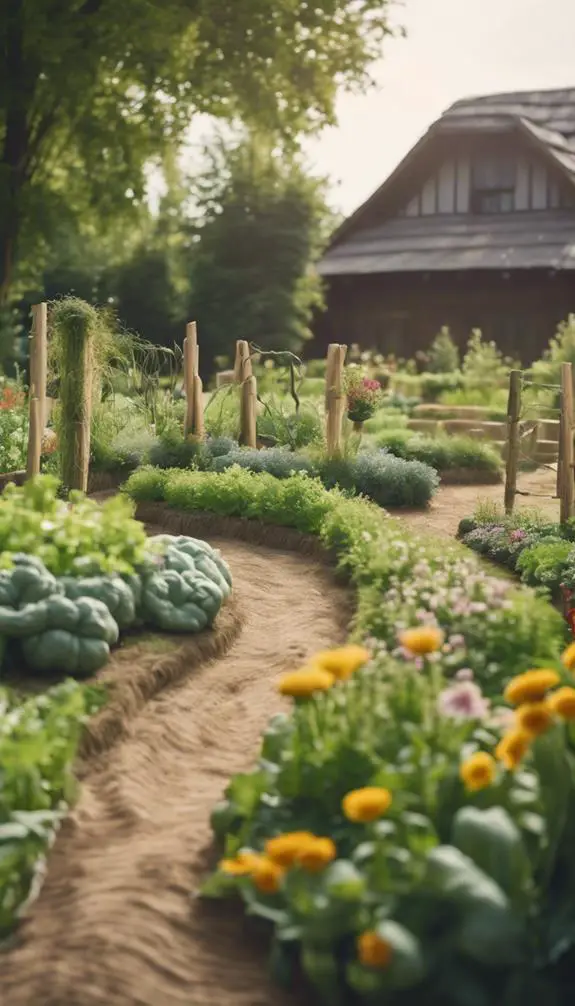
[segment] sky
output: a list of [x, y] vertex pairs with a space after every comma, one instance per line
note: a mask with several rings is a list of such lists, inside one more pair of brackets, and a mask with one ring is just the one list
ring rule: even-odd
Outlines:
[[407, 39], [387, 39], [383, 59], [373, 68], [378, 87], [364, 96], [341, 95], [338, 101], [338, 126], [327, 130], [308, 146], [311, 164], [320, 174], [329, 176], [332, 183], [331, 200], [336, 209], [348, 214], [360, 205], [384, 180], [428, 127], [449, 105], [460, 98], [500, 91], [575, 87], [575, 0], [407, 0], [395, 9], [393, 20], [407, 29]]

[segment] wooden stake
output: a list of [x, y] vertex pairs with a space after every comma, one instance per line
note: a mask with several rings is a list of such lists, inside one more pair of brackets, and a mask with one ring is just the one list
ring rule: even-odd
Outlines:
[[257, 387], [256, 377], [250, 376], [242, 383], [241, 390], [240, 425], [240, 443], [244, 446], [256, 449]]
[[236, 352], [234, 370], [234, 379], [235, 383], [241, 384], [246, 380], [252, 376], [252, 364], [250, 356], [250, 350], [249, 343], [243, 339], [236, 342]]
[[193, 384], [193, 413], [192, 432], [197, 437], [204, 437], [204, 431], [203, 388], [202, 381], [198, 374], [195, 374]]
[[514, 369], [510, 374], [507, 419], [508, 428], [507, 438], [506, 478], [505, 483], [504, 504], [506, 513], [512, 513], [515, 502], [520, 453], [521, 436], [520, 431], [521, 402], [522, 386], [522, 372]]
[[32, 306], [33, 325], [30, 341], [29, 421], [29, 428], [27, 466], [27, 476], [31, 478], [40, 472], [41, 453], [43, 434], [47, 418], [46, 384], [47, 380], [47, 303]]
[[35, 397], [29, 399], [29, 424], [28, 443], [27, 466], [27, 478], [32, 478], [40, 473], [40, 467], [43, 427], [41, 420], [41, 408], [39, 399]]
[[345, 406], [345, 396], [343, 388], [344, 363], [347, 350], [346, 345], [332, 344], [328, 348], [326, 367], [326, 394], [325, 398], [326, 410], [326, 437], [328, 457], [333, 457], [339, 453], [341, 445], [341, 430]]
[[573, 442], [574, 418], [572, 363], [561, 363], [561, 412], [562, 418], [560, 434], [561, 438], [559, 455], [561, 460], [560, 518], [562, 524], [574, 516], [575, 491], [574, 472], [574, 446]]
[[184, 425], [184, 438], [194, 432], [194, 379], [198, 372], [198, 356], [197, 329], [195, 321], [186, 326], [186, 337], [184, 341], [184, 351], [183, 355], [184, 369], [184, 390], [186, 401], [186, 407]]

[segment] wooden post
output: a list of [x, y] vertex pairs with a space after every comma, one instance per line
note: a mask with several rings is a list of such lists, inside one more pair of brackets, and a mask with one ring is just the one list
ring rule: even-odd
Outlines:
[[574, 515], [575, 488], [574, 477], [574, 446], [573, 442], [574, 416], [572, 370], [572, 363], [561, 363], [561, 414], [562, 418], [560, 434], [561, 438], [559, 454], [561, 466], [560, 513], [560, 520], [563, 524]]
[[195, 322], [189, 322], [186, 328], [186, 336], [184, 342], [184, 389], [186, 401], [186, 406], [184, 426], [184, 438], [194, 432], [194, 380], [198, 372], [198, 358], [197, 327]]
[[250, 356], [250, 350], [249, 343], [243, 339], [236, 342], [236, 352], [234, 370], [234, 383], [241, 384], [246, 380], [252, 376], [252, 364]]
[[193, 392], [193, 419], [192, 426], [193, 434], [197, 437], [204, 437], [204, 420], [203, 397], [203, 385], [199, 374], [194, 375]]
[[33, 325], [30, 341], [29, 421], [28, 451], [27, 458], [27, 477], [31, 478], [40, 472], [42, 441], [47, 415], [46, 389], [47, 377], [47, 303], [42, 303], [32, 307]]
[[247, 447], [256, 448], [257, 403], [257, 383], [256, 378], [252, 375], [243, 381], [241, 388], [240, 423], [240, 444]]
[[343, 381], [344, 365], [347, 349], [345, 345], [331, 344], [328, 348], [326, 367], [326, 392], [325, 397], [327, 457], [333, 457], [340, 451], [341, 443], [341, 430], [345, 405], [345, 395], [343, 391]]
[[522, 376], [521, 371], [515, 370], [510, 372], [507, 418], [507, 449], [504, 503], [506, 513], [512, 513], [515, 502], [520, 452], [520, 422], [521, 410]]

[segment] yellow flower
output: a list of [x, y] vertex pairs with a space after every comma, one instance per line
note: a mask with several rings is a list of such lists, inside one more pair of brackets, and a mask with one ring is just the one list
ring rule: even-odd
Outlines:
[[279, 682], [278, 687], [280, 694], [296, 698], [309, 698], [316, 692], [329, 690], [335, 682], [334, 675], [318, 667], [309, 667], [283, 675]]
[[350, 821], [364, 823], [372, 822], [382, 816], [389, 808], [392, 802], [392, 795], [387, 789], [380, 787], [365, 787], [349, 792], [344, 798], [342, 804], [344, 814]]
[[439, 650], [443, 644], [444, 638], [444, 634], [439, 628], [431, 627], [426, 627], [416, 628], [404, 631], [399, 638], [401, 645], [412, 653], [418, 655], [425, 655]]
[[218, 866], [219, 870], [233, 876], [246, 876], [250, 874], [256, 864], [260, 861], [262, 857], [256, 853], [246, 852], [240, 852], [235, 859], [225, 859], [221, 860]]
[[575, 670], [575, 641], [566, 648], [562, 655], [562, 660], [563, 664], [567, 669], [572, 671]]
[[374, 931], [365, 931], [358, 937], [357, 942], [358, 956], [360, 961], [364, 966], [383, 969], [387, 967], [390, 963], [392, 958], [393, 952], [391, 945]]
[[504, 735], [497, 746], [495, 753], [498, 760], [502, 762], [509, 771], [515, 770], [526, 755], [531, 743], [531, 736], [523, 730], [515, 729]]
[[492, 756], [484, 752], [477, 752], [461, 764], [460, 769], [460, 777], [468, 791], [477, 791], [487, 787], [494, 781], [496, 774], [496, 763]]
[[516, 713], [516, 718], [518, 725], [521, 729], [532, 737], [538, 736], [546, 731], [552, 725], [553, 719], [553, 714], [548, 702], [544, 701], [537, 702], [525, 703], [519, 707]]
[[318, 653], [313, 659], [313, 663], [332, 674], [339, 680], [347, 680], [357, 670], [370, 660], [371, 653], [365, 648], [354, 644], [343, 647]]
[[566, 686], [559, 689], [550, 696], [548, 702], [553, 713], [565, 720], [571, 721], [575, 720], [575, 688]]
[[337, 856], [337, 851], [334, 842], [328, 838], [313, 838], [309, 844], [303, 846], [297, 856], [297, 861], [302, 868], [308, 872], [313, 873], [319, 872], [329, 865]]
[[504, 692], [504, 697], [510, 704], [515, 705], [541, 701], [549, 690], [559, 685], [560, 677], [553, 669], [535, 669], [526, 672], [513, 678], [508, 684]]
[[301, 852], [308, 847], [310, 843], [316, 841], [315, 837], [312, 833], [304, 831], [287, 833], [273, 838], [267, 841], [265, 847], [266, 855], [274, 862], [283, 867], [289, 867], [293, 865]]
[[271, 894], [276, 893], [279, 889], [285, 870], [276, 863], [262, 855], [257, 863], [254, 864], [250, 872], [254, 884], [262, 893]]

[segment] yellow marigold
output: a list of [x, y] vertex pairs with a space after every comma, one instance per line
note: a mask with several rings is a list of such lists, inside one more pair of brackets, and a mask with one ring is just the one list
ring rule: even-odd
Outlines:
[[309, 667], [293, 672], [284, 675], [280, 680], [278, 687], [280, 694], [294, 698], [310, 698], [314, 693], [329, 690], [335, 682], [334, 675], [319, 667]]
[[516, 711], [516, 718], [519, 728], [531, 736], [535, 737], [545, 732], [551, 725], [553, 721], [553, 714], [548, 701], [540, 701], [522, 704]]
[[553, 669], [535, 669], [526, 672], [513, 678], [508, 684], [504, 692], [504, 697], [512, 706], [541, 701], [549, 690], [559, 685], [560, 677]]
[[365, 931], [357, 938], [357, 947], [359, 960], [365, 966], [375, 968], [385, 969], [390, 963], [393, 955], [393, 951], [391, 945], [374, 931]]
[[559, 689], [549, 697], [548, 703], [553, 713], [565, 720], [571, 721], [575, 720], [575, 688], [566, 686]]
[[255, 886], [263, 893], [270, 894], [276, 893], [279, 889], [285, 870], [280, 866], [267, 857], [263, 856], [252, 867], [250, 871], [251, 877]]
[[387, 789], [380, 787], [366, 787], [349, 792], [344, 798], [342, 804], [345, 816], [352, 822], [367, 823], [376, 820], [388, 811], [392, 801], [392, 795]]
[[460, 769], [460, 776], [468, 791], [477, 791], [487, 787], [493, 782], [496, 774], [496, 763], [492, 756], [484, 752], [477, 752], [461, 764]]
[[438, 628], [429, 626], [411, 629], [404, 631], [399, 638], [401, 645], [412, 653], [418, 655], [425, 655], [439, 650], [443, 644], [444, 638], [444, 633]]
[[274, 862], [283, 867], [289, 867], [293, 865], [301, 852], [317, 839], [312, 833], [305, 831], [296, 832], [286, 833], [273, 838], [267, 841], [265, 847], [266, 855]]
[[355, 645], [350, 645], [345, 647], [319, 652], [313, 659], [313, 663], [333, 674], [337, 680], [347, 680], [352, 674], [369, 661], [371, 654], [366, 648]]
[[337, 850], [333, 841], [328, 838], [313, 838], [311, 842], [301, 848], [297, 856], [297, 861], [302, 868], [308, 872], [313, 873], [319, 872], [327, 867], [337, 856]]
[[515, 729], [504, 735], [497, 746], [495, 753], [498, 760], [502, 762], [508, 770], [512, 771], [516, 769], [527, 753], [529, 749], [532, 737], [525, 731], [520, 729]]
[[235, 859], [225, 859], [221, 860], [218, 866], [219, 870], [233, 876], [246, 876], [250, 874], [255, 866], [260, 861], [262, 857], [256, 853], [246, 852], [240, 852]]
[[575, 641], [566, 648], [562, 655], [562, 661], [564, 665], [567, 669], [572, 671], [575, 670]]

